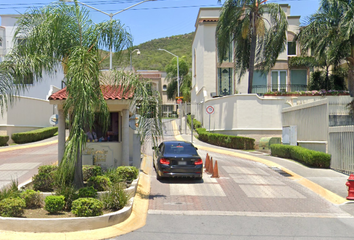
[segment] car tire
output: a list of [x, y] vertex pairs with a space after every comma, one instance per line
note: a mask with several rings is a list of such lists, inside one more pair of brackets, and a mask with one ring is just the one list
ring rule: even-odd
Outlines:
[[162, 179], [163, 181], [163, 177], [161, 176], [157, 173], [156, 172], [156, 176], [157, 180], [161, 181]]

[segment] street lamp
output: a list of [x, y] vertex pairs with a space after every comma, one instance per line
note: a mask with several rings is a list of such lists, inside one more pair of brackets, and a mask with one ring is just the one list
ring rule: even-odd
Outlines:
[[[158, 50], [164, 51], [176, 57], [177, 59], [177, 89], [178, 93], [177, 94], [179, 100], [180, 98], [180, 92], [179, 75], [179, 57], [176, 55], [164, 49], [159, 48]], [[179, 113], [180, 119], [180, 132], [182, 132], [182, 125], [181, 110], [180, 103], [178, 103], [180, 114]]]
[[[154, 0], [145, 0], [131, 6], [119, 11], [115, 13], [107, 13], [96, 8], [81, 2], [77, 1], [76, 2], [85, 6], [95, 10], [104, 14], [110, 17], [110, 21], [112, 21], [113, 16], [117, 15], [118, 14], [136, 6], [145, 2], [150, 1], [156, 1]], [[110, 71], [112, 68], [112, 48], [110, 45]], [[75, 2], [74, 0], [61, 0], [64, 2]]]
[[179, 57], [176, 55], [164, 49], [159, 48], [158, 50], [164, 51], [176, 57], [177, 59], [177, 88], [178, 94], [177, 94], [178, 96], [178, 100], [180, 96], [179, 83]]
[[139, 49], [134, 49], [136, 50], [131, 51], [130, 56], [130, 71], [132, 71], [132, 53], [136, 51], [137, 51], [137, 55], [140, 55], [141, 53]]

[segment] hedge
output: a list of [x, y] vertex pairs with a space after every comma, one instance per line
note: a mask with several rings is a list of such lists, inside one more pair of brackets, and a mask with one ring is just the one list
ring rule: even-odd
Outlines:
[[[193, 119], [193, 129], [201, 128], [202, 126], [202, 125], [199, 121], [194, 118]], [[187, 122], [190, 127], [191, 125], [191, 115], [188, 115], [187, 118]]]
[[19, 144], [22, 143], [27, 143], [42, 140], [51, 137], [58, 131], [58, 127], [46, 127], [48, 128], [44, 128], [30, 131], [25, 132], [17, 133], [12, 134], [11, 137], [14, 142]]
[[6, 146], [9, 139], [9, 136], [0, 136], [0, 146]]
[[314, 167], [325, 168], [329, 168], [330, 166], [331, 156], [332, 155], [321, 152], [308, 149], [298, 146], [294, 146], [278, 144], [273, 144], [269, 147], [271, 148], [271, 155], [274, 156], [291, 159], [295, 160], [304, 164], [308, 166]]
[[215, 145], [234, 149], [242, 149], [246, 150], [250, 149], [254, 149], [255, 141], [255, 139], [244, 137], [236, 136], [221, 134], [207, 132], [205, 128], [197, 128], [196, 130], [199, 136], [199, 140]]

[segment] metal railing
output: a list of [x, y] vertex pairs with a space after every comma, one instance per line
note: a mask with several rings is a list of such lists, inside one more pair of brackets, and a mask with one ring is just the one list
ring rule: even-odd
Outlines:
[[301, 84], [271, 84], [267, 85], [253, 85], [252, 87], [252, 91], [253, 93], [262, 94], [269, 92], [290, 92], [303, 91], [307, 91], [307, 85]]

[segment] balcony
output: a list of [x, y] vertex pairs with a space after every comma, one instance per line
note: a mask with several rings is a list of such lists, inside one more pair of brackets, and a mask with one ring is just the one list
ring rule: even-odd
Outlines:
[[307, 85], [299, 84], [271, 84], [269, 85], [253, 85], [252, 89], [252, 93], [256, 93], [262, 95], [265, 93], [270, 92], [290, 92], [303, 91], [307, 91]]

